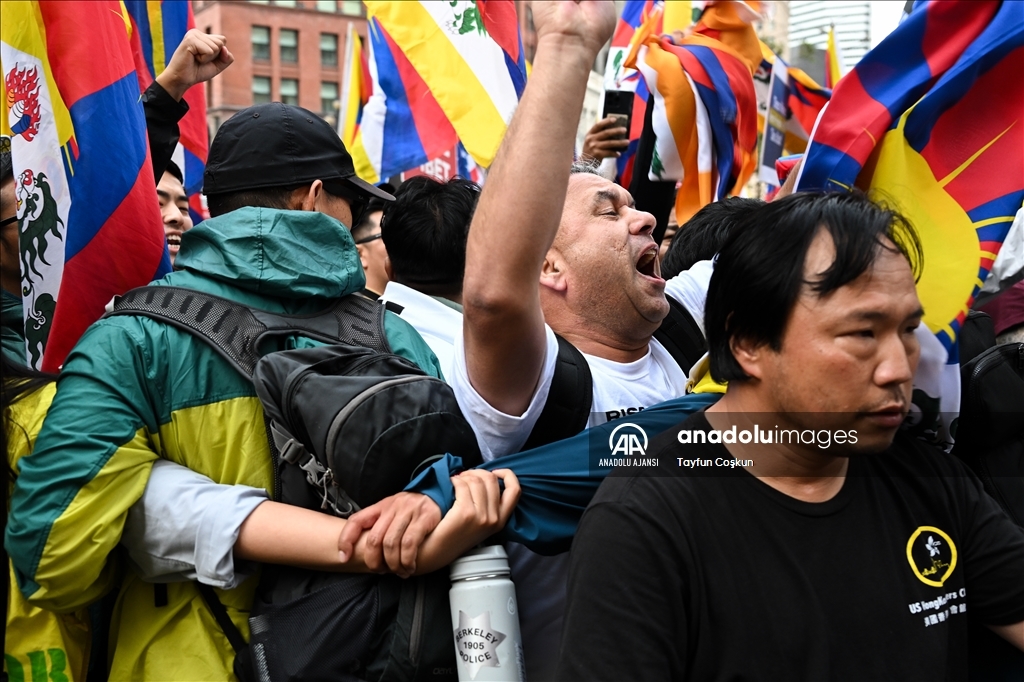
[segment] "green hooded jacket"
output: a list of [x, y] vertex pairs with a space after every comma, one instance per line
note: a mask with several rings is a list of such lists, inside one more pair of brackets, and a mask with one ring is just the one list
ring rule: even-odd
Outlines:
[[[192, 582], [167, 584], [167, 603], [154, 599], [154, 589], [128, 570], [120, 577], [112, 553], [121, 536], [127, 510], [142, 496], [154, 460], [163, 458], [188, 467], [219, 483], [247, 485], [272, 491], [273, 472], [261, 406], [252, 385], [205, 343], [182, 330], [144, 317], [118, 316], [101, 320], [90, 327], [68, 357], [58, 381], [57, 392], [32, 456], [24, 459], [13, 497], [6, 544], [16, 569], [22, 593], [36, 605], [59, 611], [74, 610], [99, 598], [123, 578], [110, 634], [116, 648], [110, 679], [231, 680], [233, 652]], [[365, 279], [351, 235], [341, 223], [321, 213], [245, 208], [204, 222], [186, 234], [176, 263], [182, 269], [153, 284], [193, 288], [275, 313], [304, 314], [324, 309], [330, 300], [362, 289]], [[392, 350], [439, 378], [438, 361], [413, 328], [396, 316], [387, 314], [384, 327]], [[248, 634], [247, 618], [257, 580], [254, 575], [235, 589], [217, 592], [240, 630]], [[282, 343], [282, 349], [315, 345], [308, 338], [292, 337]]]

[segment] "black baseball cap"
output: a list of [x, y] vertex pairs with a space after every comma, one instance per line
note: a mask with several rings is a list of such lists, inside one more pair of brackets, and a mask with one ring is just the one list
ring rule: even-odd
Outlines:
[[375, 198], [393, 202], [394, 196], [356, 177], [352, 159], [336, 131], [321, 117], [301, 107], [277, 102], [272, 102], [243, 109], [226, 121], [220, 128], [211, 143], [204, 175], [203, 194], [214, 195], [261, 188], [301, 186], [319, 179], [333, 195], [339, 190], [353, 191], [367, 200]]

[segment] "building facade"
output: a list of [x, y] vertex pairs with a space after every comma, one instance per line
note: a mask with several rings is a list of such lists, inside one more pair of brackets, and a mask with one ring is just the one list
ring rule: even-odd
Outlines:
[[344, 64], [350, 26], [366, 39], [365, 10], [361, 0], [193, 0], [196, 27], [205, 32], [226, 35], [235, 63], [207, 85], [207, 115], [211, 134], [215, 134], [221, 124], [239, 110], [263, 102], [280, 101], [298, 105], [324, 116], [332, 125], [337, 123], [339, 101], [344, 85]]
[[871, 47], [871, 3], [863, 0], [856, 1], [842, 0], [793, 0], [789, 3], [789, 47], [792, 63], [804, 69], [809, 75], [820, 83], [824, 82], [824, 52], [827, 46], [829, 28], [833, 25], [843, 60], [844, 71], [849, 71]]

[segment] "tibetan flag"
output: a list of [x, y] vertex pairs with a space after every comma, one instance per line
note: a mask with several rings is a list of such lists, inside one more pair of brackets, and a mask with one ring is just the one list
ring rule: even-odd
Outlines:
[[826, 88], [830, 89], [834, 89], [839, 80], [842, 76], [844, 71], [843, 59], [840, 46], [836, 38], [834, 25], [830, 27], [825, 55], [826, 62], [825, 67], [825, 80]]
[[[820, 86], [803, 70], [787, 65], [788, 87], [786, 104], [787, 114], [784, 148], [789, 154], [802, 154], [805, 148], [818, 116], [831, 97], [831, 90]], [[768, 108], [768, 88], [771, 76], [776, 63], [783, 63], [765, 43], [761, 42], [762, 62], [754, 76], [758, 110], [758, 129], [763, 131], [765, 126], [764, 116]]]
[[909, 17], [842, 79], [816, 127], [798, 182], [798, 189], [842, 190], [855, 185], [872, 191], [897, 206], [917, 229], [924, 248], [924, 268], [918, 289], [926, 313], [925, 322], [947, 349], [951, 363], [957, 360], [955, 340], [972, 302], [986, 278], [1024, 197], [1024, 2], [947, 1], [916, 4]]
[[676, 44], [668, 37], [654, 35], [656, 17], [648, 20], [641, 29], [626, 64], [640, 69], [653, 96], [652, 126], [656, 137], [654, 154], [649, 176], [653, 180], [682, 180], [676, 203], [677, 218], [683, 222], [706, 204], [738, 191], [751, 175], [756, 165], [757, 109], [753, 73], [762, 60], [761, 48], [751, 23], [759, 17], [759, 3], [727, 2], [710, 2], [692, 32]]
[[387, 32], [375, 18], [368, 21], [370, 93], [350, 150], [357, 175], [367, 182], [376, 183], [420, 166], [452, 149], [458, 141], [457, 134], [429, 88]]
[[[389, 55], [384, 59], [392, 61], [404, 80], [407, 66], [432, 96], [425, 103], [423, 96], [409, 92], [405, 98], [418, 126], [409, 133], [418, 138], [420, 147], [432, 147], [435, 128], [428, 126], [420, 127], [419, 108], [436, 105], [473, 159], [484, 168], [491, 164], [525, 86], [526, 70], [515, 5], [511, 0], [457, 0], [446, 2], [411, 0], [404, 2], [370, 0], [365, 3], [371, 23], [370, 33], [378, 69], [383, 65], [379, 56], [385, 46]], [[385, 157], [381, 168], [391, 165]]]
[[363, 49], [362, 38], [356, 31], [354, 26], [350, 25], [347, 37], [346, 56], [344, 64], [344, 74], [345, 82], [342, 97], [341, 123], [342, 127], [342, 139], [347, 148], [351, 148], [356, 138], [361, 123], [364, 106], [368, 103], [372, 90], [372, 84], [367, 56]]
[[[653, 14], [656, 7], [662, 8], [664, 3], [653, 0], [626, 0], [610, 45], [605, 72], [604, 85], [605, 90], [631, 91], [635, 93], [629, 135], [629, 145], [617, 160], [617, 181], [624, 187], [630, 187], [633, 170], [633, 164], [644, 122], [649, 94], [646, 82], [636, 69], [625, 67], [625, 61], [638, 28]], [[660, 12], [654, 18], [650, 31], [658, 35], [662, 32], [662, 16]]]
[[820, 86], [801, 69], [789, 67], [789, 92], [788, 105], [789, 115], [786, 134], [786, 149], [791, 153], [803, 153], [814, 127], [815, 122], [832, 95], [831, 90]]
[[102, 315], [106, 303], [113, 297], [170, 271], [155, 191], [138, 82], [130, 42], [133, 24], [123, 4], [116, 1], [64, 2], [44, 1], [2, 3], [2, 60], [8, 121], [14, 120], [12, 145], [21, 233], [23, 296], [30, 363], [47, 371], [56, 371], [87, 327]]
[[[131, 43], [140, 90], [144, 91], [164, 70], [187, 31], [195, 27], [191, 3], [179, 0], [124, 0], [132, 23]], [[179, 121], [180, 140], [172, 158], [183, 172], [185, 189], [188, 196], [193, 223], [201, 222], [205, 213], [201, 203], [201, 192], [209, 142], [206, 115], [205, 82], [194, 86], [187, 91], [183, 99], [189, 106], [188, 113]]]

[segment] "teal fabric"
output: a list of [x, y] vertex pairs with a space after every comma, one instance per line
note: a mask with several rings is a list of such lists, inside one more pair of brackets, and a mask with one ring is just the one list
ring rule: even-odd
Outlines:
[[[608, 456], [608, 437], [621, 422], [614, 421], [584, 431], [570, 438], [529, 450], [497, 458], [478, 467], [486, 470], [509, 469], [515, 473], [521, 486], [521, 497], [507, 525], [497, 536], [502, 542], [517, 542], [540, 554], [552, 555], [568, 551], [581, 516], [611, 468], [597, 466], [599, 459]], [[691, 394], [661, 403], [629, 416], [629, 422], [638, 426], [653, 438], [685, 420], [688, 416], [717, 402], [721, 394]], [[428, 495], [445, 514], [454, 504], [454, 490], [450, 478], [463, 469], [461, 458], [448, 454], [423, 472], [407, 486], [405, 490]]]

